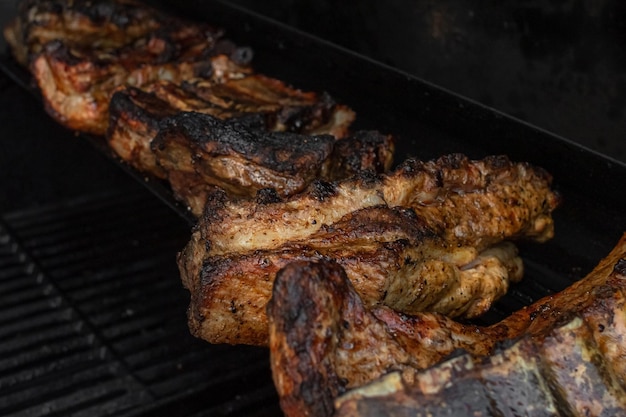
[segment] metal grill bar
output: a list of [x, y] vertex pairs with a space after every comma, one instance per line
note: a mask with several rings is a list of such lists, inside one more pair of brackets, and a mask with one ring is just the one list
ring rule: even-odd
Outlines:
[[189, 226], [149, 193], [122, 191], [82, 197], [59, 204], [5, 215], [0, 230], [0, 357], [0, 415], [114, 415], [171, 414], [167, 410], [176, 410], [175, 415], [248, 414], [253, 409], [261, 415], [276, 415], [278, 408], [269, 370], [267, 349], [225, 346], [213, 346], [192, 337], [188, 331], [185, 314], [189, 296], [179, 281], [175, 255], [189, 238]]
[[[1, 263], [3, 291], [0, 306], [0, 333], [2, 340], [0, 367], [0, 415], [39, 415], [52, 413], [63, 408], [64, 403], [78, 404], [103, 396], [102, 384], [110, 384], [120, 378], [120, 364], [110, 358], [105, 347], [100, 344], [95, 336], [38, 264], [11, 233], [5, 224], [0, 224]], [[136, 404], [143, 395], [139, 384], [129, 378], [125, 384], [119, 384], [118, 392], [110, 391], [116, 398], [127, 397], [121, 403]]]

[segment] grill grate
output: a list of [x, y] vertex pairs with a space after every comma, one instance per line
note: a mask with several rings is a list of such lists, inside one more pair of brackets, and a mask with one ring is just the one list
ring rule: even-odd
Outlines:
[[74, 415], [78, 416], [123, 415], [280, 415], [271, 379], [266, 349], [210, 345], [192, 337], [187, 328], [185, 312], [189, 296], [181, 286], [175, 263], [175, 254], [187, 241], [190, 227], [153, 196], [139, 188], [136, 192], [121, 191], [87, 196], [60, 204], [5, 215], [0, 224], [0, 415]]

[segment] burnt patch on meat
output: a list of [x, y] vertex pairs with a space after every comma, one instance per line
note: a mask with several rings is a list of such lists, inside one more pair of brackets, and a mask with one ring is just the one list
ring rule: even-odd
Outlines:
[[255, 202], [261, 205], [270, 204], [274, 204], [283, 200], [274, 188], [263, 188], [258, 191], [255, 198]]
[[312, 197], [316, 200], [321, 202], [331, 197], [336, 194], [337, 189], [335, 184], [328, 182], [318, 180], [313, 182], [310, 187], [310, 192]]
[[305, 136], [284, 132], [268, 132], [243, 129], [230, 123], [224, 123], [218, 119], [206, 114], [196, 113], [181, 113], [180, 115], [164, 120], [161, 124], [159, 133], [153, 142], [155, 147], [163, 149], [164, 145], [176, 135], [180, 135], [186, 138], [192, 145], [213, 156], [221, 156], [237, 154], [247, 159], [252, 165], [263, 166], [292, 175], [299, 173], [305, 173], [311, 167], [317, 167], [330, 156], [335, 138], [329, 135], [315, 136]]
[[[222, 120], [205, 113], [183, 112], [161, 121], [158, 133], [150, 145], [158, 166], [168, 173], [187, 173], [188, 181], [222, 187], [233, 198], [254, 198], [260, 190], [272, 187], [281, 198], [301, 192], [318, 179], [329, 181], [349, 177], [365, 170], [386, 169], [391, 164], [393, 152], [392, 141], [388, 135], [369, 133], [369, 142], [361, 144], [358, 137], [349, 137], [338, 140], [330, 135], [309, 135], [278, 131], [269, 131], [254, 127], [251, 116]], [[336, 152], [336, 146], [343, 141], [355, 145], [357, 159], [361, 156], [361, 163], [348, 166], [341, 162], [345, 154]], [[311, 187], [317, 197], [321, 198], [334, 186], [317, 183]], [[192, 212], [200, 217], [203, 204], [195, 201], [191, 194], [192, 201], [185, 201], [188, 206], [197, 208]], [[371, 157], [372, 153], [381, 157], [383, 161]], [[172, 184], [175, 190], [184, 183]], [[378, 140], [371, 140], [374, 135]]]
[[[348, 128], [354, 117], [354, 113], [346, 107], [337, 104], [324, 93], [319, 97], [314, 93], [298, 91], [277, 80], [260, 75], [242, 73], [238, 75], [228, 73], [235, 70], [227, 68], [211, 74], [211, 79], [192, 78], [179, 83], [164, 81], [155, 82], [141, 87], [142, 95], [137, 92], [138, 88], [127, 86], [117, 90], [112, 98], [107, 141], [120, 157], [142, 172], [162, 172], [162, 168], [157, 166], [150, 147], [152, 141], [158, 132], [157, 124], [167, 117], [183, 112], [196, 112], [231, 121], [228, 126], [239, 129], [263, 130], [273, 132], [283, 131], [316, 136], [330, 134], [339, 138], [347, 136]], [[393, 144], [388, 138], [385, 151], [381, 145], [361, 146], [361, 140], [350, 140], [348, 145], [354, 149], [364, 149], [355, 152], [357, 161], [362, 152], [361, 170], [376, 165], [376, 169], [388, 168], [392, 162], [386, 160], [393, 157]], [[219, 68], [226, 55], [217, 55], [210, 63], [211, 68]], [[207, 132], [193, 131], [188, 127], [189, 135], [198, 138]], [[366, 152], [380, 156], [378, 160], [364, 157]], [[216, 124], [207, 123], [207, 128], [217, 129]], [[347, 171], [340, 166], [334, 170], [338, 173]], [[129, 103], [123, 107], [116, 105], [117, 101]], [[132, 105], [142, 110], [141, 115], [133, 110]], [[352, 165], [358, 168], [360, 162], [354, 161]], [[143, 163], [152, 160], [153, 166]], [[286, 112], [291, 115], [287, 118], [283, 117]]]

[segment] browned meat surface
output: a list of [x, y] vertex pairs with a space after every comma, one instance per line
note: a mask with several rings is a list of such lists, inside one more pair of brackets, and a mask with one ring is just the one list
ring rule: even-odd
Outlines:
[[212, 342], [267, 344], [267, 330], [265, 306], [271, 295], [271, 286], [277, 271], [290, 262], [299, 260], [334, 259], [343, 266], [356, 289], [368, 307], [387, 305], [404, 312], [435, 311], [455, 316], [473, 317], [486, 311], [493, 301], [505, 293], [510, 281], [521, 279], [522, 267], [515, 247], [502, 241], [517, 238], [547, 240], [553, 233], [551, 213], [559, 200], [550, 187], [550, 178], [541, 170], [499, 158], [471, 161], [457, 154], [426, 163], [409, 161], [393, 172], [379, 176], [365, 175], [335, 183], [314, 182], [307, 191], [284, 200], [246, 201], [234, 202], [219, 194], [211, 195], [204, 215], [179, 259], [181, 278], [191, 294], [189, 317], [192, 333]]
[[79, 0], [70, 1], [62, 0], [26, 0], [19, 3], [18, 14], [4, 30], [4, 35], [16, 59], [24, 66], [28, 66], [31, 56], [40, 52], [47, 43], [61, 39], [71, 45], [80, 46], [94, 45], [98, 48], [119, 48], [148, 33], [163, 26], [169, 20], [165, 16], [151, 8], [133, 1], [120, 1], [102, 0], [95, 4], [91, 1]]
[[203, 79], [192, 80], [183, 84], [182, 88], [188, 92], [192, 92], [202, 99], [216, 106], [238, 113], [267, 113], [271, 114], [269, 126], [273, 131], [288, 131], [312, 134], [330, 134], [339, 139], [347, 136], [349, 128], [355, 117], [355, 113], [345, 105], [336, 103], [334, 99], [326, 93], [319, 94], [314, 92], [297, 90], [279, 80], [258, 74], [248, 76], [216, 84]]
[[39, 0], [22, 3], [19, 15], [4, 32], [18, 60], [28, 65], [41, 92], [48, 112], [60, 123], [72, 129], [102, 135], [107, 131], [109, 100], [114, 89], [123, 85], [139, 86], [161, 79], [177, 82], [196, 77], [204, 77], [218, 83], [246, 72], [250, 54], [248, 49], [235, 47], [231, 42], [221, 40], [222, 32], [204, 24], [193, 23], [165, 16], [145, 6], [136, 3], [103, 1], [90, 2], [78, 1]]
[[159, 81], [139, 88], [129, 86], [119, 89], [113, 94], [110, 105], [110, 117], [107, 138], [112, 149], [123, 159], [142, 172], [148, 172], [159, 177], [166, 177], [166, 172], [157, 164], [155, 156], [150, 147], [151, 140], [158, 134], [159, 121], [183, 111], [192, 111], [209, 114], [220, 119], [225, 119], [260, 114], [265, 120], [264, 128], [271, 131], [287, 131], [305, 134], [331, 134], [338, 138], [345, 137], [355, 114], [348, 107], [336, 104], [328, 95], [301, 91], [290, 87], [278, 80], [256, 74], [243, 74], [238, 77], [219, 82], [212, 82], [206, 79], [194, 79], [178, 84], [167, 81]]
[[[559, 325], [567, 322], [579, 314], [593, 312], [585, 318], [588, 324], [596, 324], [601, 333], [594, 336], [603, 347], [603, 355], [610, 359], [618, 375], [623, 375], [622, 383], [626, 385], [626, 347], [624, 343], [625, 333], [605, 331], [601, 322], [593, 319], [596, 309], [602, 309], [606, 300], [616, 294], [623, 298], [626, 282], [622, 278], [626, 255], [626, 234], [609, 254], [585, 277], [556, 294], [547, 296], [515, 312], [498, 323], [485, 327], [462, 325], [444, 316], [423, 313], [411, 316], [400, 315], [388, 309], [379, 308], [372, 311], [375, 316], [384, 322], [395, 336], [407, 341], [407, 347], [415, 339], [423, 339], [419, 344], [425, 343], [433, 359], [425, 361], [421, 366], [426, 367], [460, 348], [475, 356], [489, 355], [501, 342], [514, 340], [522, 336], [540, 337]], [[615, 316], [613, 320], [623, 320], [621, 316]], [[625, 349], [612, 349], [618, 346], [625, 346]]]
[[[211, 33], [208, 28], [196, 25], [190, 26], [181, 22], [177, 27], [173, 25], [135, 40], [132, 44], [113, 50], [99, 50], [92, 47], [76, 48], [58, 41], [46, 44], [41, 52], [35, 56], [31, 64], [31, 71], [41, 91], [49, 113], [64, 125], [72, 129], [102, 135], [106, 132], [108, 125], [108, 108], [111, 95], [115, 88], [122, 85], [140, 86], [152, 81], [163, 79], [178, 81], [204, 75], [215, 75], [209, 54], [216, 42], [215, 34]], [[241, 70], [236, 70], [231, 75], [237, 77]]]
[[329, 160], [335, 140], [331, 135], [314, 136], [250, 129], [237, 123], [225, 122], [206, 114], [196, 113], [182, 113], [164, 121], [157, 136], [152, 143], [152, 147], [162, 167], [169, 171], [197, 172], [206, 183], [218, 185], [231, 194], [253, 196], [259, 189], [272, 187], [282, 194], [291, 194], [305, 187], [307, 183], [320, 174], [325, 162]]
[[[510, 347], [497, 349], [490, 357], [477, 359], [467, 354], [445, 362], [416, 375], [414, 382], [407, 382], [397, 373], [389, 374], [336, 400], [337, 416], [377, 416], [381, 415], [416, 416], [483, 415], [574, 416], [626, 416], [626, 388], [623, 371], [626, 306], [624, 300], [624, 281], [626, 277], [626, 265], [622, 260], [622, 266], [617, 265], [612, 279], [620, 281], [613, 297], [603, 294], [592, 307], [587, 308], [569, 321], [537, 336], [526, 335]], [[620, 358], [616, 360], [613, 353], [620, 351]], [[610, 345], [605, 342], [610, 337]]]
[[526, 336], [511, 346], [497, 349], [490, 357], [477, 359], [467, 354], [457, 357], [417, 374], [414, 382], [407, 382], [397, 373], [388, 374], [365, 386], [349, 392], [336, 400], [337, 416], [378, 416], [383, 415], [436, 417], [457, 415], [514, 416], [626, 416], [626, 392], [622, 384], [624, 375], [616, 375], [614, 364], [606, 355], [593, 322], [598, 321], [606, 324], [610, 331], [624, 335], [626, 328], [623, 321], [614, 321], [615, 317], [623, 318], [626, 310], [622, 293], [620, 299], [609, 298], [601, 309], [585, 312], [539, 337]]
[[[273, 375], [283, 409], [288, 416], [310, 415], [329, 416], [338, 408], [337, 415], [355, 416], [392, 415], [433, 416], [466, 415], [622, 415], [626, 410], [626, 340], [626, 234], [610, 254], [586, 277], [562, 292], [539, 301], [495, 325], [487, 327], [461, 325], [441, 315], [425, 313], [414, 316], [405, 316], [384, 307], [370, 311], [365, 306], [339, 264], [333, 261], [293, 262], [278, 272], [268, 307], [271, 361]], [[464, 349], [467, 353], [443, 362], [455, 349]], [[509, 323], [515, 323], [511, 331], [505, 330]]]
[[390, 173], [374, 177], [367, 175], [334, 183], [317, 183], [306, 192], [282, 201], [266, 204], [224, 201], [207, 208], [207, 217], [198, 228], [203, 238], [208, 240], [211, 247], [209, 255], [247, 252], [262, 249], [275, 249], [290, 241], [302, 241], [319, 230], [338, 221], [344, 216], [359, 209], [381, 205], [392, 207], [404, 207], [412, 209], [451, 244], [474, 246], [481, 250], [504, 238], [527, 237], [543, 242], [553, 236], [552, 210], [558, 205], [558, 196], [550, 189], [551, 177], [543, 170], [524, 163], [515, 163], [502, 156], [488, 157], [482, 160], [472, 161], [462, 155], [454, 154], [426, 162], [409, 160]]
[[[384, 324], [367, 311], [339, 265], [331, 262], [292, 262], [281, 270], [275, 281], [272, 299], [268, 305], [271, 363], [274, 380], [280, 399], [281, 407], [287, 416], [330, 416], [333, 411], [333, 400], [347, 388], [360, 386], [379, 377], [388, 370], [410, 368], [412, 359], [408, 352], [388, 334]], [[356, 355], [351, 354], [351, 349], [359, 349]]]
[[[483, 313], [493, 302], [507, 291], [509, 282], [520, 280], [522, 271], [521, 262], [513, 244], [502, 245], [499, 254], [477, 254], [471, 267], [462, 264], [463, 260], [473, 252], [473, 248], [462, 247], [444, 252], [442, 241], [424, 229], [411, 236], [415, 223], [413, 215], [406, 216], [393, 209], [373, 208], [357, 212], [342, 224], [332, 225], [338, 230], [314, 235], [309, 243], [284, 246], [279, 252], [260, 251], [241, 256], [206, 258], [196, 288], [190, 288], [192, 295], [192, 308], [190, 312], [190, 326], [193, 333], [212, 342], [267, 344], [267, 324], [264, 307], [270, 297], [273, 280], [278, 270], [294, 261], [322, 259], [336, 259], [344, 268], [369, 307], [384, 303], [393, 303], [398, 299], [406, 300], [405, 309], [440, 311], [453, 315], [473, 316]], [[348, 241], [346, 235], [356, 236]]]
[[[358, 132], [354, 135], [338, 140], [330, 135], [308, 135], [289, 132], [269, 132], [263, 128], [267, 122], [262, 118], [247, 117], [230, 119], [224, 121], [207, 114], [184, 112], [163, 121], [151, 146], [159, 165], [167, 173], [185, 173], [189, 182], [222, 187], [231, 197], [253, 198], [260, 189], [272, 188], [278, 196], [284, 197], [303, 191], [314, 179], [332, 180], [349, 177], [365, 170], [387, 170], [393, 161], [393, 143], [391, 137], [374, 132]], [[205, 207], [203, 203], [187, 202], [190, 207]], [[193, 212], [199, 216], [201, 211]]]

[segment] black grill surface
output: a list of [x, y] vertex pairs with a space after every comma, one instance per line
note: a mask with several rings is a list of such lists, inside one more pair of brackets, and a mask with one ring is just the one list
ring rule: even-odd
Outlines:
[[269, 369], [267, 349], [210, 345], [192, 337], [187, 328], [185, 312], [189, 297], [181, 285], [174, 256], [189, 239], [189, 226], [149, 193], [123, 191], [96, 194], [57, 204], [4, 215], [0, 224], [0, 393], [0, 415], [15, 416], [52, 415], [56, 416], [149, 415], [201, 416], [206, 415], [278, 415], [279, 411]]

